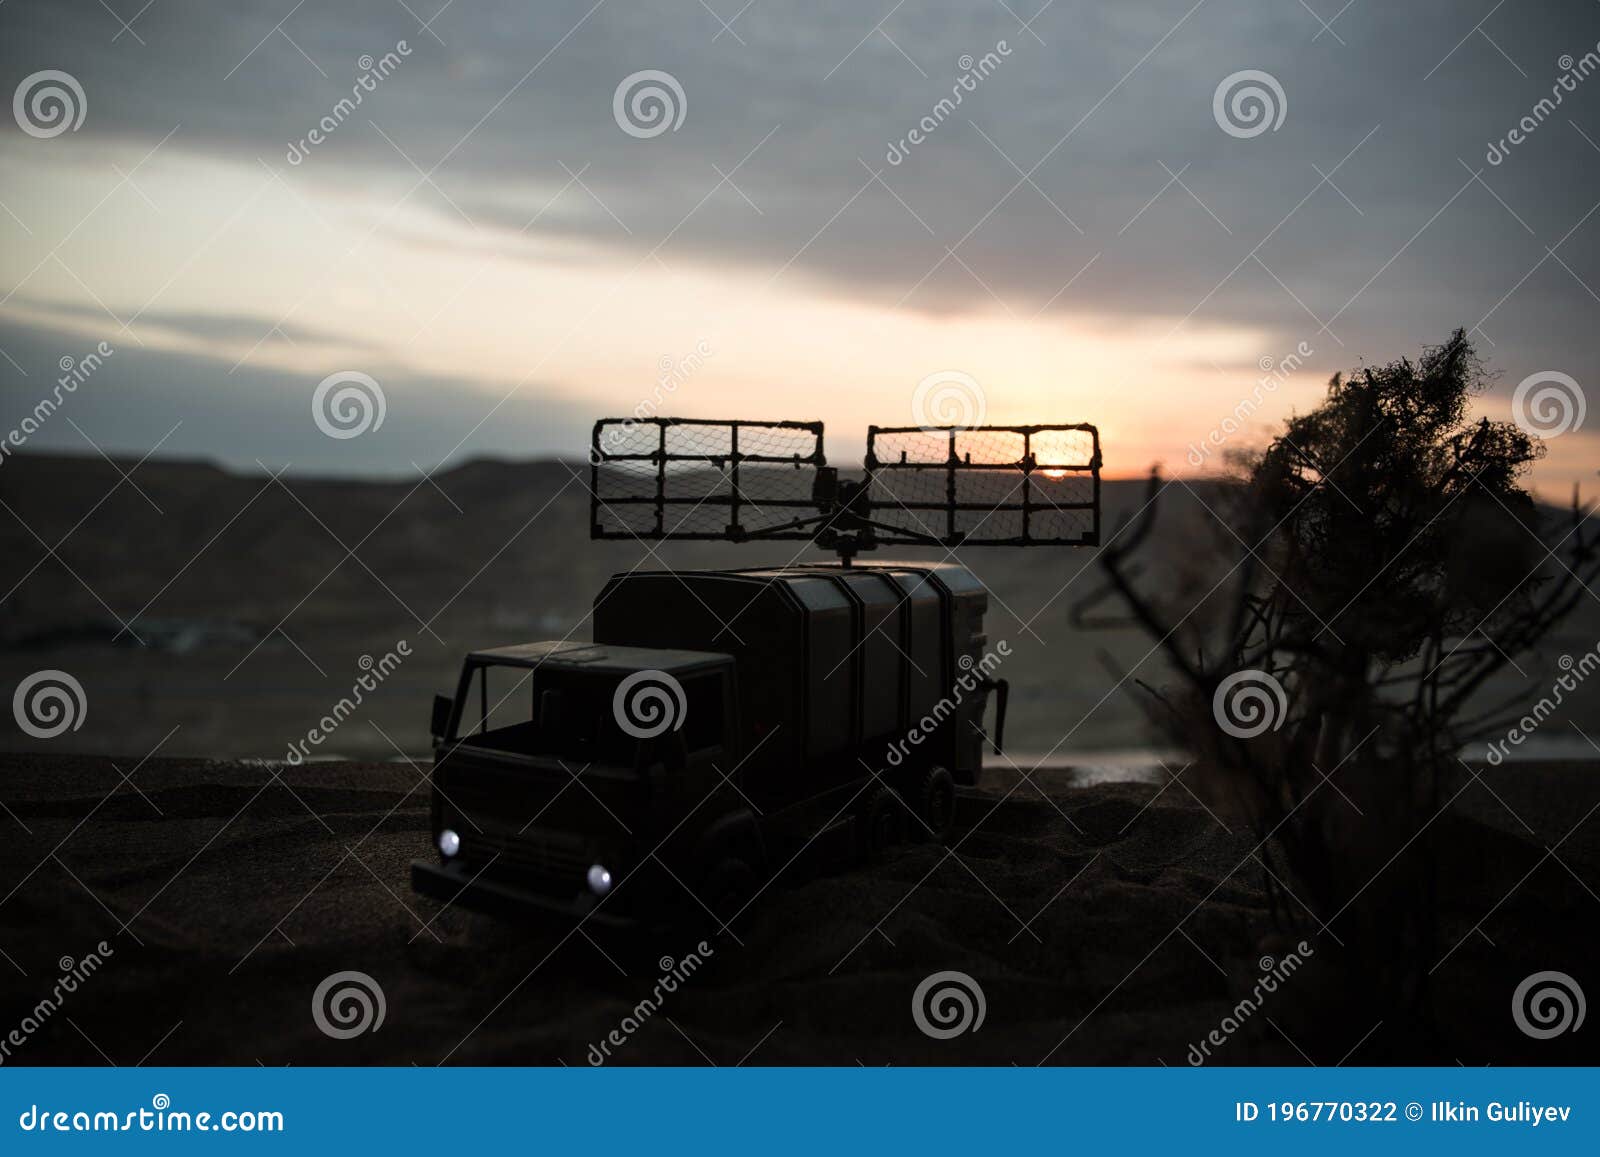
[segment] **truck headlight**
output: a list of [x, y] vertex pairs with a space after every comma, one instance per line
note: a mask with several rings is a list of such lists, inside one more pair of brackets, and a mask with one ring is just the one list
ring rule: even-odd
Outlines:
[[612, 875], [603, 865], [595, 864], [588, 869], [587, 876], [587, 885], [596, 896], [603, 896], [609, 893], [612, 887]]
[[446, 858], [452, 858], [458, 854], [460, 850], [461, 842], [458, 833], [451, 829], [442, 829], [437, 838], [437, 846], [442, 855]]

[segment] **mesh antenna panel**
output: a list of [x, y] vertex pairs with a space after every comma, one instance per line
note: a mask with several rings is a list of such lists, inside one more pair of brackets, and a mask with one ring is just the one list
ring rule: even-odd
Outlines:
[[1096, 427], [1084, 424], [954, 428], [870, 427], [863, 478], [845, 481], [825, 462], [821, 422], [715, 421], [654, 417], [603, 420], [595, 424], [592, 449], [591, 537], [601, 539], [746, 541], [756, 539], [810, 540], [844, 558], [879, 545], [1097, 545], [1100, 533], [1100, 449]]
[[959, 428], [869, 427], [867, 461], [867, 504], [878, 544], [938, 543], [942, 545], [1097, 545], [1100, 531], [1100, 449], [1095, 426], [1081, 424]]
[[819, 470], [824, 466], [822, 422], [715, 421], [656, 417], [639, 419], [603, 419], [594, 426], [591, 456], [591, 537], [688, 540], [811, 539], [814, 532], [804, 528], [819, 521], [814, 489]]

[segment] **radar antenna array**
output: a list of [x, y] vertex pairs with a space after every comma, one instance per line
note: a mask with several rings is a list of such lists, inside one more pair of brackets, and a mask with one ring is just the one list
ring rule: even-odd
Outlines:
[[867, 456], [860, 479], [845, 479], [825, 461], [822, 422], [711, 420], [654, 417], [602, 419], [594, 427], [591, 451], [591, 538], [606, 539], [733, 541], [810, 540], [848, 561], [856, 553], [882, 545], [959, 546], [1098, 545], [1101, 525], [1100, 448], [1097, 428], [1087, 424], [957, 427], [868, 427]]

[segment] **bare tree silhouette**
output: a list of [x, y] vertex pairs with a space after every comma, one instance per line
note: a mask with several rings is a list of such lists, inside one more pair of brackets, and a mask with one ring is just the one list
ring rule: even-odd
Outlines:
[[1290, 420], [1265, 449], [1232, 457], [1235, 478], [1216, 509], [1217, 548], [1227, 577], [1194, 605], [1194, 576], [1152, 575], [1150, 546], [1167, 486], [1153, 474], [1144, 508], [1116, 530], [1098, 557], [1106, 581], [1075, 608], [1083, 625], [1138, 624], [1160, 643], [1179, 684], [1140, 696], [1153, 719], [1196, 758], [1195, 769], [1247, 817], [1261, 842], [1257, 853], [1278, 922], [1287, 932], [1327, 934], [1371, 999], [1406, 1014], [1418, 1010], [1435, 935], [1430, 827], [1465, 772], [1456, 755], [1467, 742], [1488, 738], [1522, 713], [1526, 691], [1498, 705], [1481, 702], [1487, 681], [1561, 622], [1600, 573], [1593, 527], [1575, 491], [1568, 523], [1549, 531], [1520, 479], [1545, 448], [1513, 423], [1469, 419], [1470, 400], [1489, 378], [1460, 330], [1425, 355], [1334, 377], [1320, 406]]

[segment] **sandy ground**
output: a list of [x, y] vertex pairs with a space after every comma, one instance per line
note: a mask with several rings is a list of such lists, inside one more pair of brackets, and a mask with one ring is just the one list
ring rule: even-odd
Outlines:
[[[407, 863], [427, 845], [426, 783], [408, 764], [320, 764], [283, 772], [261, 763], [1, 756], [0, 937], [0, 1035], [22, 1022], [55, 985], [62, 956], [81, 961], [103, 939], [113, 954], [5, 1059], [10, 1064], [585, 1064], [590, 1047], [618, 1027], [660, 978], [659, 956], [681, 961], [693, 938], [622, 944], [558, 926], [492, 919], [442, 907], [409, 891]], [[1189, 1047], [1218, 1025], [1255, 980], [1268, 920], [1251, 838], [1210, 815], [1181, 785], [1101, 784], [1084, 787], [1053, 771], [1036, 786], [1002, 774], [963, 802], [954, 847], [909, 846], [884, 865], [779, 881], [733, 939], [714, 940], [710, 961], [637, 1026], [612, 1064], [1184, 1064]], [[1533, 971], [1560, 969], [1600, 994], [1592, 934], [1600, 915], [1600, 778], [1591, 765], [1501, 768], [1468, 788], [1437, 822], [1447, 852], [1441, 871], [1444, 955], [1430, 979], [1437, 1031], [1428, 1037], [1355, 1018], [1312, 1041], [1297, 1031], [1318, 988], [1313, 974], [1284, 986], [1215, 1053], [1216, 1063], [1569, 1063], [1596, 1060], [1596, 1026], [1546, 1042], [1523, 1037], [1510, 1021], [1511, 991]], [[923, 977], [950, 968], [971, 974], [986, 996], [982, 1028], [944, 1041], [925, 1037], [911, 1018], [912, 994]], [[382, 1028], [343, 1041], [326, 1037], [312, 1020], [312, 995], [323, 978], [346, 969], [368, 973], [384, 990]]]

